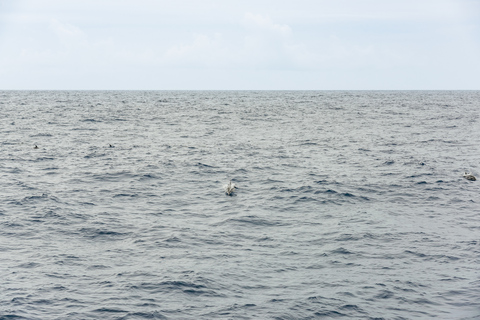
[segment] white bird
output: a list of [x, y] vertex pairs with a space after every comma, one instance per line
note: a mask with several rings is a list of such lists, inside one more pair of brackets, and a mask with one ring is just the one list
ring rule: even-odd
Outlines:
[[476, 177], [473, 174], [465, 172], [463, 176], [466, 179], [472, 181], [476, 181]]
[[237, 188], [234, 183], [233, 184], [231, 180], [230, 180], [228, 184], [224, 186], [225, 191], [226, 195], [231, 196], [232, 196], [235, 191]]

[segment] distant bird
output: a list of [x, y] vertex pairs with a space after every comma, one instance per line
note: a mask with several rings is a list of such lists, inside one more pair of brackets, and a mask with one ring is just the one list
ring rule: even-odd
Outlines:
[[36, 145], [35, 144], [34, 149], [38, 149], [38, 146]]
[[111, 148], [113, 148], [116, 147], [111, 144], [109, 144], [110, 149]]
[[231, 196], [232, 196], [235, 191], [237, 188], [234, 183], [233, 184], [231, 180], [230, 180], [228, 184], [224, 186], [225, 191], [226, 195]]
[[463, 175], [464, 178], [471, 181], [476, 181], [476, 177], [473, 174], [465, 172]]

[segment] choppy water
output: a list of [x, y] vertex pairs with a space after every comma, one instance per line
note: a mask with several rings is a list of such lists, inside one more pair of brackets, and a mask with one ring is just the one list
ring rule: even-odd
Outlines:
[[[480, 181], [471, 182], [461, 177], [465, 170], [480, 176], [480, 92], [240, 92], [45, 92], [0, 91], [1, 148], [0, 153], [0, 319], [431, 319], [480, 319]], [[235, 197], [226, 197], [222, 188], [231, 178], [239, 188]]]

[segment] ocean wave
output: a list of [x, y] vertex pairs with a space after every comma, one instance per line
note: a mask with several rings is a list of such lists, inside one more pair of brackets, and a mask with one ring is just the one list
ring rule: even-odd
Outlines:
[[[0, 166], [3, 200], [0, 209], [0, 249], [2, 284], [0, 319], [305, 319], [328, 318], [372, 319], [475, 318], [480, 310], [476, 260], [479, 253], [478, 184], [462, 178], [463, 169], [475, 172], [478, 160], [471, 147], [479, 144], [480, 134], [471, 128], [478, 120], [479, 92], [327, 91], [186, 92], [168, 91], [53, 91], [17, 92], [0, 92], [6, 134]], [[232, 178], [239, 187], [237, 197], [226, 197], [221, 186]]]

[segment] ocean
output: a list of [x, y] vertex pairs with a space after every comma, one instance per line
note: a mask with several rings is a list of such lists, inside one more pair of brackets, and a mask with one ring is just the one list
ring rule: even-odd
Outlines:
[[[1, 150], [0, 155], [0, 319], [461, 319], [480, 319], [480, 182], [463, 179], [465, 170], [480, 178], [480, 91], [0, 91]], [[226, 195], [223, 186], [231, 180], [238, 188], [232, 196]]]

